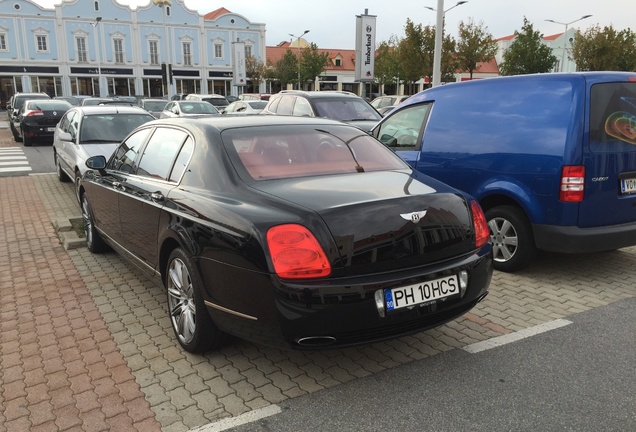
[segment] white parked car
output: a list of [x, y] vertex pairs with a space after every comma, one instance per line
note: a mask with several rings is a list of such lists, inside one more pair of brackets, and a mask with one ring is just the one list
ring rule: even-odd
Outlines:
[[240, 115], [257, 114], [261, 112], [265, 107], [267, 105], [267, 101], [261, 100], [241, 100], [233, 102], [222, 110], [222, 114], [235, 114]]
[[103, 155], [108, 159], [115, 149], [126, 136], [138, 126], [155, 118], [146, 111], [140, 107], [113, 105], [103, 106], [80, 106], [68, 110], [57, 125], [54, 133], [53, 152], [57, 175], [60, 181], [74, 181], [76, 189], [79, 184], [79, 180], [86, 170], [85, 162], [90, 156]]

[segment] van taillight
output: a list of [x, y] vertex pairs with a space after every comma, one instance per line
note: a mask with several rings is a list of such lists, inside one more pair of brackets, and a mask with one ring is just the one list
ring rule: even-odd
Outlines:
[[582, 202], [584, 197], [585, 168], [584, 166], [564, 166], [562, 170], [559, 199], [563, 202]]
[[475, 244], [478, 248], [484, 245], [489, 241], [490, 235], [489, 228], [485, 216], [481, 207], [477, 201], [473, 200], [470, 203], [475, 233]]
[[281, 278], [288, 279], [301, 279], [325, 277], [331, 275], [331, 267], [326, 255], [315, 236], [306, 227], [296, 224], [286, 224], [270, 228], [267, 233], [267, 241], [276, 274]]

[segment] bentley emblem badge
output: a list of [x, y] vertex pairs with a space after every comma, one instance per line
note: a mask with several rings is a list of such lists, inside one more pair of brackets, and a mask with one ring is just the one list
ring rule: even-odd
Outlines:
[[55, 111], [53, 111], [53, 115], [56, 116], [57, 114], [57, 112]]
[[408, 221], [410, 220], [412, 222], [416, 224], [423, 218], [424, 218], [427, 212], [427, 210], [423, 210], [425, 211], [421, 211], [409, 213], [400, 214], [400, 216], [404, 219]]

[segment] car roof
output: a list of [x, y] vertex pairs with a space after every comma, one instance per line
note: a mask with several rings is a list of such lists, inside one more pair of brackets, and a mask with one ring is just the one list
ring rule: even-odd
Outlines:
[[334, 98], [352, 98], [361, 99], [361, 97], [353, 93], [344, 91], [313, 91], [291, 90], [284, 90], [278, 93], [281, 94], [286, 94], [301, 95], [310, 98], [327, 98], [325, 97]]
[[311, 117], [280, 116], [260, 115], [254, 115], [252, 116], [227, 116], [205, 117], [189, 118], [185, 117], [160, 119], [149, 122], [148, 125], [166, 124], [171, 125], [181, 126], [191, 130], [213, 129], [219, 131], [230, 129], [257, 126], [282, 126], [305, 125], [330, 125], [348, 127], [358, 130], [360, 129], [342, 122], [323, 118]]
[[144, 114], [148, 114], [148, 112], [142, 108], [137, 106], [120, 105], [112, 104], [107, 105], [95, 106], [82, 106], [74, 107], [73, 109], [86, 115], [109, 114], [133, 114], [137, 113]]

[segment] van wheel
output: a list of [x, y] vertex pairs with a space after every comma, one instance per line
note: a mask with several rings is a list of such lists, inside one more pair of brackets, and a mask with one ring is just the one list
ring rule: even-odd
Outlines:
[[227, 335], [219, 329], [214, 324], [204, 303], [202, 294], [203, 284], [189, 255], [180, 248], [176, 248], [170, 255], [168, 260], [167, 271], [164, 277], [164, 283], [167, 290], [168, 304], [168, 312], [174, 332], [180, 345], [187, 351], [193, 353], [201, 353], [221, 346], [227, 341]]
[[498, 206], [490, 209], [485, 212], [485, 216], [488, 222], [493, 247], [494, 269], [506, 272], [513, 272], [521, 269], [527, 266], [533, 259], [536, 253], [536, 249], [531, 228], [524, 213], [519, 208], [512, 206]]

